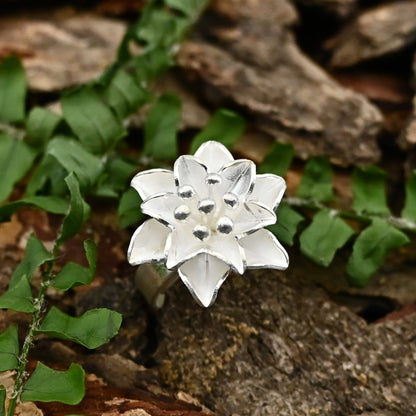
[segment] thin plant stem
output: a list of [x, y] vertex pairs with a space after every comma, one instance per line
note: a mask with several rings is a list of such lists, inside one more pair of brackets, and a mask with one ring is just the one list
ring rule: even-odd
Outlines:
[[349, 219], [356, 221], [365, 223], [369, 223], [374, 218], [383, 218], [387, 222], [397, 228], [409, 231], [416, 232], [416, 223], [410, 220], [403, 218], [392, 216], [385, 216], [373, 215], [347, 211], [340, 210], [335, 208], [330, 208], [325, 205], [321, 203], [310, 200], [294, 197], [287, 197], [283, 200], [288, 204], [295, 207], [304, 208], [308, 209], [315, 210], [329, 209], [333, 214], [342, 218]]
[[21, 141], [27, 136], [27, 131], [22, 128], [17, 127], [7, 123], [0, 122], [0, 131], [8, 134], [14, 138]]
[[42, 323], [45, 304], [45, 297], [47, 289], [51, 286], [53, 279], [52, 271], [60, 248], [59, 237], [58, 237], [53, 248], [53, 258], [48, 263], [47, 268], [42, 277], [41, 287], [38, 294], [37, 298], [34, 299], [34, 306], [35, 310], [32, 315], [32, 320], [25, 338], [21, 352], [18, 358], [18, 365], [16, 379], [6, 416], [13, 416], [16, 408], [17, 402], [21, 394], [26, 375], [26, 369], [29, 353], [32, 346], [37, 331]]

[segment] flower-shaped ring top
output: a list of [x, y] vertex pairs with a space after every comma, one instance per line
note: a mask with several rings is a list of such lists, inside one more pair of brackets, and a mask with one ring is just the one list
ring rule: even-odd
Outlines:
[[154, 169], [137, 173], [130, 185], [137, 190], [143, 200], [141, 210], [153, 218], [144, 222], [133, 234], [128, 251], [128, 260], [133, 266], [148, 262], [165, 262], [168, 269], [178, 267], [179, 276], [199, 303], [207, 307], [213, 303], [218, 291], [231, 269], [241, 274], [248, 268], [266, 268], [287, 269], [289, 256], [273, 234], [262, 228], [276, 222], [275, 211], [286, 189], [285, 181], [281, 177], [271, 174], [256, 175], [255, 163], [245, 159], [235, 160], [229, 151], [219, 142], [209, 141], [200, 146], [194, 156], [189, 155], [179, 156], [174, 165], [174, 170]]

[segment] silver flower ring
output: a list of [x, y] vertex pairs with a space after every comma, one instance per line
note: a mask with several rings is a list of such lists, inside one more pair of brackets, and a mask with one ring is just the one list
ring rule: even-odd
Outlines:
[[275, 211], [286, 189], [284, 178], [271, 174], [256, 174], [255, 163], [246, 159], [235, 160], [226, 147], [215, 141], [208, 141], [201, 145], [194, 155], [183, 155], [176, 160], [173, 171], [162, 169], [153, 169], [140, 172], [132, 180], [131, 185], [140, 195], [143, 201], [141, 208], [144, 213], [152, 217], [141, 225], [132, 236], [128, 251], [128, 261], [133, 265], [154, 262], [164, 263], [169, 270], [178, 267], [178, 274], [197, 302], [208, 308], [215, 300], [219, 289], [232, 269], [242, 275], [246, 269], [263, 268], [287, 269], [289, 262], [287, 252], [271, 232], [263, 228], [276, 222]]

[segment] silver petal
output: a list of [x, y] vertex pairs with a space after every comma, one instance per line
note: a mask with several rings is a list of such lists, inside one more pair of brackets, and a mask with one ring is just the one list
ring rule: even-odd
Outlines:
[[171, 234], [169, 239], [166, 266], [169, 270], [179, 265], [193, 257], [202, 251], [205, 245], [202, 241], [194, 237], [192, 233], [192, 226], [189, 224], [185, 224], [178, 229], [174, 229]]
[[174, 176], [178, 187], [187, 186], [191, 186], [200, 199], [207, 197], [207, 187], [205, 181], [207, 174], [207, 170], [206, 166], [201, 163], [193, 156], [185, 155], [179, 157], [176, 161], [174, 165]]
[[225, 146], [218, 142], [214, 141], [209, 141], [204, 143], [199, 147], [194, 156], [201, 160], [207, 167], [209, 173], [216, 173], [226, 164], [233, 161], [234, 159], [232, 155]]
[[244, 159], [239, 159], [224, 166], [219, 173], [221, 176], [223, 181], [221, 185], [222, 194], [231, 193], [244, 198], [247, 194], [251, 192], [254, 186], [256, 175], [256, 171], [255, 164], [251, 161]]
[[222, 235], [215, 233], [211, 234], [210, 237], [203, 241], [195, 237], [192, 233], [193, 227], [189, 224], [184, 224], [179, 228], [172, 231], [167, 244], [168, 249], [167, 254], [166, 268], [171, 269], [182, 264], [198, 254], [205, 253], [214, 256], [227, 264], [240, 274], [244, 274], [244, 252], [239, 245], [237, 240], [234, 236]]
[[244, 250], [245, 254], [247, 268], [273, 268], [283, 270], [287, 268], [289, 264], [289, 260], [288, 255], [277, 239], [269, 230], [262, 229], [240, 239], [239, 243]]
[[176, 189], [173, 172], [169, 170], [163, 169], [153, 169], [140, 172], [134, 176], [131, 182], [131, 186], [138, 192], [143, 201], [155, 195], [163, 193], [174, 193]]
[[205, 307], [210, 306], [215, 300], [220, 287], [228, 275], [230, 269], [228, 265], [222, 261], [208, 254], [204, 253], [196, 256], [182, 265], [178, 270], [178, 272], [182, 280], [188, 288], [195, 299]]
[[155, 219], [146, 220], [139, 228], [137, 228], [132, 237], [130, 242], [127, 254], [127, 258], [130, 264], [137, 265], [148, 262], [160, 261], [165, 259], [165, 247], [168, 235], [171, 233], [170, 229]]
[[226, 263], [230, 266], [236, 271], [240, 274], [244, 274], [244, 253], [239, 244], [235, 236], [227, 235], [222, 235], [218, 233], [214, 233], [208, 240], [207, 239], [205, 252], [214, 256]]
[[262, 206], [255, 202], [251, 201], [240, 205], [242, 206], [234, 213], [232, 211], [232, 218], [234, 223], [234, 227], [233, 231], [236, 235], [240, 235], [248, 232], [253, 231], [272, 224], [276, 223], [276, 217], [275, 213], [267, 208]]
[[256, 202], [264, 206], [273, 211], [276, 209], [280, 202], [286, 189], [286, 183], [283, 178], [276, 175], [270, 174], [263, 174], [258, 176], [257, 174], [255, 184], [252, 193], [247, 200]]
[[175, 217], [175, 209], [179, 206], [183, 205], [183, 200], [178, 197], [176, 193], [165, 193], [167, 194], [158, 195], [153, 197], [146, 200], [141, 204], [141, 208], [143, 213], [166, 222], [169, 224], [174, 224], [178, 221]]

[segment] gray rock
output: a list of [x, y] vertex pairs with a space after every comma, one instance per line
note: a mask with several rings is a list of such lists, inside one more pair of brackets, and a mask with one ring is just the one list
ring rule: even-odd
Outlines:
[[219, 415], [258, 416], [262, 415], [297, 416], [317, 415], [324, 416], [340, 416], [362, 414], [371, 409], [370, 415], [397, 416], [416, 414], [416, 359], [413, 340], [416, 336], [416, 313], [401, 320], [372, 325], [368, 325], [351, 311], [332, 302], [323, 290], [299, 277], [301, 268], [288, 274], [264, 271], [229, 277], [221, 289], [217, 302], [210, 309], [202, 309], [195, 304], [183, 285], [178, 283], [169, 293], [169, 300], [161, 314], [163, 333], [162, 343], [156, 356], [161, 376], [172, 388], [184, 390], [197, 397]]
[[8, 17], [0, 19], [0, 56], [14, 53], [22, 57], [24, 66], [28, 76], [29, 86], [32, 90], [45, 92], [58, 91], [65, 88], [85, 83], [97, 77], [114, 61], [118, 47], [127, 27], [124, 22], [112, 19], [90, 15], [74, 15], [63, 13], [56, 13], [44, 17], [22, 18]]
[[[380, 155], [376, 140], [382, 121], [381, 113], [361, 95], [341, 86], [329, 77], [323, 70], [300, 51], [288, 26], [288, 19], [269, 21], [268, 9], [258, 0], [245, 4], [245, 8], [252, 7], [254, 18], [247, 12], [228, 25], [201, 25], [203, 33], [209, 32], [211, 41], [198, 39], [184, 43], [178, 55], [179, 64], [190, 79], [202, 84], [201, 95], [216, 106], [233, 103], [246, 113], [258, 129], [278, 140], [293, 143], [299, 157], [306, 158], [315, 155], [327, 155], [336, 163], [343, 164], [376, 162]], [[275, 1], [276, 8], [279, 2]]]
[[299, 20], [297, 11], [290, 0], [262, 0], [261, 2], [257, 0], [252, 1], [236, 0], [230, 0], [226, 2], [219, 0], [213, 0], [210, 4], [209, 10], [236, 23], [245, 19], [250, 19], [259, 20], [273, 25], [288, 26], [286, 27], [293, 26]]
[[396, 52], [416, 43], [416, 1], [396, 1], [390, 3], [384, 4], [372, 9], [366, 11], [362, 13], [336, 37], [328, 42], [328, 46], [332, 51], [331, 65], [337, 67], [348, 67], [367, 60]]

